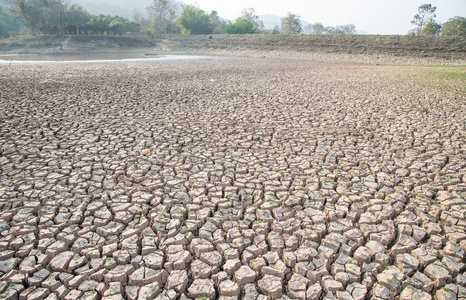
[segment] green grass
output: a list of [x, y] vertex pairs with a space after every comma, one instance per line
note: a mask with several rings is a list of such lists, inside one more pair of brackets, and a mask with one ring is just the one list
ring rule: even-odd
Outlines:
[[425, 74], [430, 77], [433, 77], [434, 79], [451, 80], [458, 80], [462, 82], [466, 82], [466, 66], [454, 66], [448, 67], [444, 66], [440, 67], [435, 66], [437, 67], [430, 67], [425, 70]]
[[466, 66], [445, 66], [423, 67], [419, 72], [419, 79], [421, 79], [421, 86], [425, 89], [433, 89], [441, 91], [445, 93], [451, 93], [462, 96], [466, 95]]
[[425, 65], [425, 67], [434, 68], [466, 68], [466, 65]]

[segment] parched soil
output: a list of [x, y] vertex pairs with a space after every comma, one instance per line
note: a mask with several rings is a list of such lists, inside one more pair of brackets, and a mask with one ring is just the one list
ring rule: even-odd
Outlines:
[[272, 59], [206, 57], [200, 60], [102, 63], [20, 64], [0, 65], [0, 299], [291, 299], [465, 299], [466, 293], [466, 172], [466, 119], [464, 67], [383, 66]]

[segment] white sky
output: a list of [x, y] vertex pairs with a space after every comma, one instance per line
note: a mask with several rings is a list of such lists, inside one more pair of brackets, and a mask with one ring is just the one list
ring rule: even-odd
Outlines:
[[416, 13], [419, 6], [425, 3], [430, 3], [437, 7], [437, 22], [442, 23], [453, 17], [458, 16], [466, 17], [466, 0], [347, 0], [268, 0], [183, 0], [188, 4], [196, 4], [202, 9], [209, 12], [213, 10], [218, 11], [220, 17], [233, 20], [237, 18], [244, 8], [254, 8], [258, 15], [269, 14], [285, 17], [288, 11], [300, 15], [303, 20], [313, 23], [320, 22], [325, 26], [343, 25], [352, 23], [356, 25], [356, 30], [365, 31], [371, 34], [406, 34], [412, 27], [411, 21]]

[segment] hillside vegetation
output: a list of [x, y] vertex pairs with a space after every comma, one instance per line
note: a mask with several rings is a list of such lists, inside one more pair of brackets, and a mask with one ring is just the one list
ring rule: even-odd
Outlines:
[[361, 54], [389, 54], [399, 56], [411, 56], [462, 59], [466, 58], [466, 38], [456, 37], [399, 36], [359, 35], [281, 35], [262, 34], [260, 35], [222, 35], [200, 36], [170, 36], [169, 41], [179, 47], [185, 49], [217, 49], [240, 50], [275, 50], [316, 52], [338, 53]]

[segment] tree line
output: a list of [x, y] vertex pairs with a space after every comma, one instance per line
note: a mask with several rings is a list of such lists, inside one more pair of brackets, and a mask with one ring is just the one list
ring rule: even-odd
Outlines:
[[[153, 0], [152, 5], [147, 7], [145, 11], [133, 10], [131, 19], [118, 16], [102, 15], [93, 15], [77, 4], [70, 4], [70, 0], [0, 0], [5, 5], [0, 7], [0, 38], [23, 33], [42, 34], [112, 34], [116, 35], [129, 34], [147, 34], [151, 35], [168, 34], [214, 34], [225, 33], [232, 34], [277, 33], [290, 34], [356, 34], [355, 24], [341, 25], [334, 27], [326, 27], [320, 23], [315, 23], [303, 27], [299, 15], [292, 13], [281, 19], [281, 25], [267, 31], [253, 8], [244, 9], [239, 17], [232, 22], [222, 19], [216, 11], [207, 12], [194, 5], [186, 5], [176, 0]], [[436, 7], [428, 3], [420, 6], [412, 22], [417, 27], [409, 34], [422, 35], [466, 36], [466, 19], [462, 17], [456, 17], [441, 25], [435, 21]]]
[[151, 6], [147, 7], [145, 11], [133, 10], [131, 19], [118, 16], [102, 15], [93, 15], [77, 4], [70, 4], [70, 0], [0, 0], [5, 5], [0, 7], [0, 38], [24, 33], [37, 34], [120, 34], [138, 34], [142, 33], [151, 35], [166, 34], [215, 34], [226, 33], [231, 34], [282, 33], [289, 34], [310, 33], [323, 34], [327, 33], [338, 34], [346, 34], [355, 33], [355, 25], [350, 25], [331, 27], [325, 27], [319, 23], [312, 27], [303, 28], [299, 15], [291, 13], [281, 20], [281, 26], [277, 26], [271, 30], [266, 30], [263, 23], [259, 18], [253, 8], [244, 9], [239, 17], [232, 22], [222, 19], [215, 10], [209, 13], [194, 5], [185, 5], [181, 2], [174, 0], [154, 0]]
[[133, 19], [141, 24], [143, 31], [150, 30], [157, 34], [171, 33], [194, 34], [216, 34], [223, 33], [234, 34], [277, 33], [292, 34], [308, 33], [327, 34], [352, 34], [356, 32], [355, 25], [351, 24], [334, 27], [325, 27], [319, 23], [324, 29], [311, 32], [312, 28], [303, 27], [299, 15], [288, 13], [287, 16], [281, 19], [281, 26], [276, 26], [272, 29], [265, 29], [263, 23], [257, 15], [253, 8], [247, 8], [242, 11], [240, 16], [234, 21], [228, 21], [221, 18], [215, 10], [209, 13], [194, 5], [184, 5], [180, 2], [172, 0], [154, 0], [152, 5], [146, 9], [146, 15], [140, 11], [133, 11]]
[[111, 34], [138, 33], [140, 29], [140, 24], [122, 17], [105, 15], [94, 15], [85, 10], [79, 5], [76, 4], [70, 5], [69, 0], [3, 0], [6, 6], [0, 6], [0, 22], [0, 36], [5, 37], [22, 33], [41, 34], [102, 34], [106, 33]]
[[418, 11], [411, 22], [412, 24], [416, 26], [415, 29], [411, 30], [410, 33], [412, 35], [417, 35], [434, 36], [438, 35], [449, 36], [466, 36], [466, 18], [457, 16], [458, 17], [450, 18], [445, 24], [440, 24], [435, 20], [437, 7], [430, 4], [423, 4], [418, 7]]

